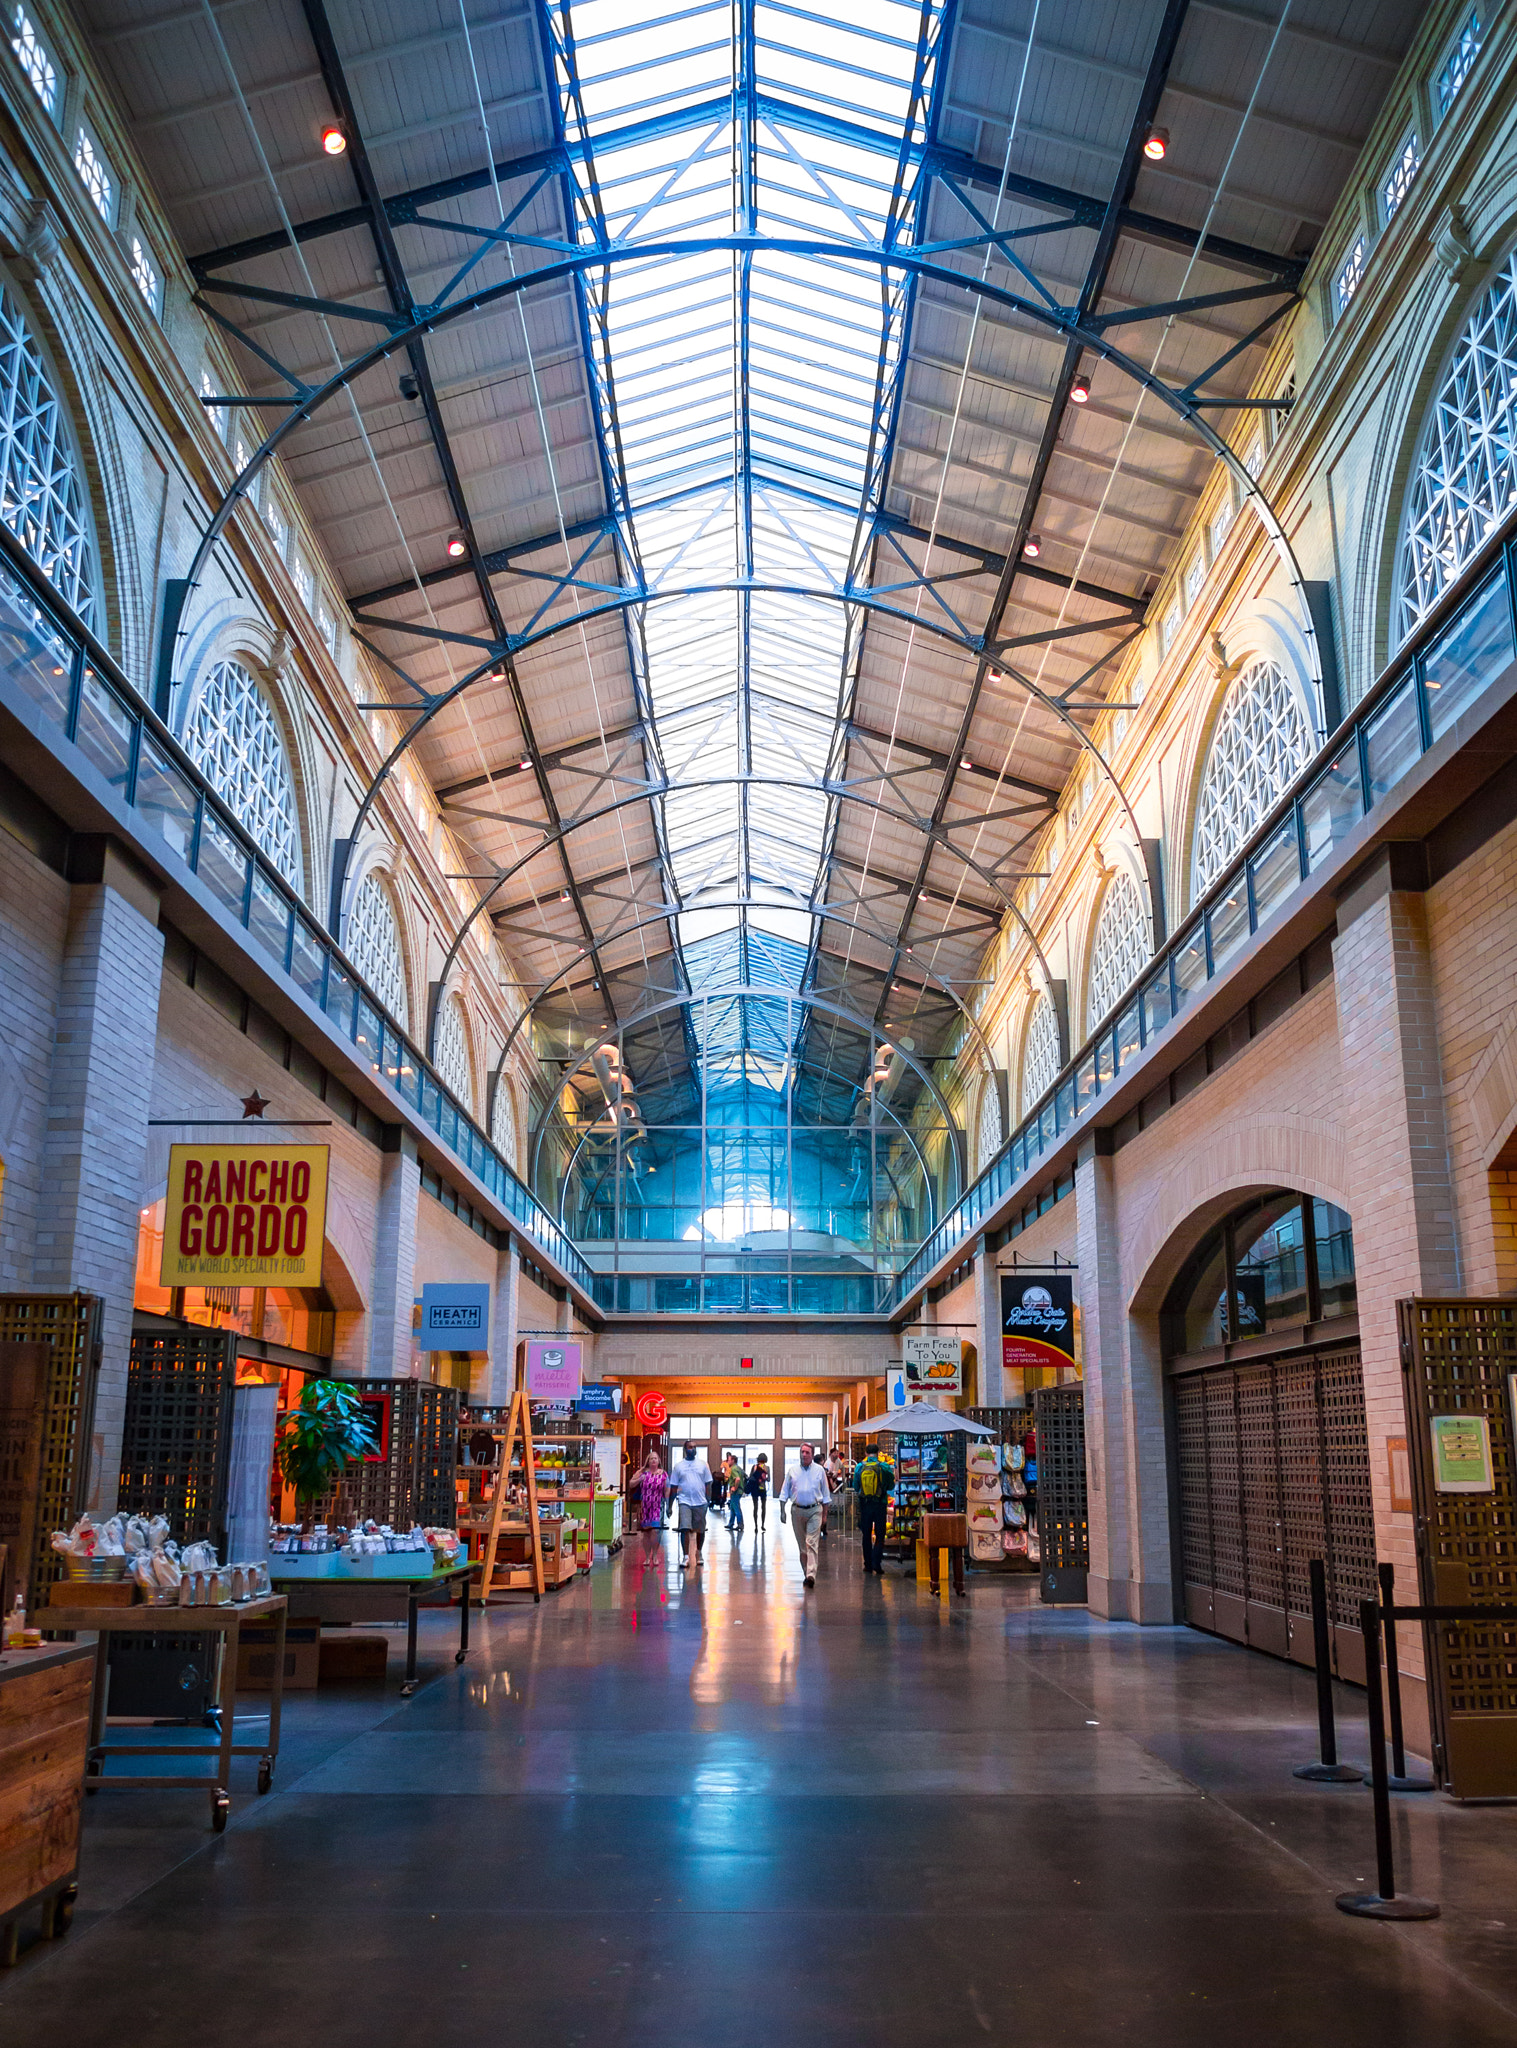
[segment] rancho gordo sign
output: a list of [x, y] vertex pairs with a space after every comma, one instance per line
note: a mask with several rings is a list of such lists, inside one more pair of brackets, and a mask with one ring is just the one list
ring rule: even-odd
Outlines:
[[327, 1145], [175, 1145], [171, 1146], [160, 1280], [166, 1287], [226, 1285], [313, 1287], [320, 1285], [324, 1241], [329, 1151]]

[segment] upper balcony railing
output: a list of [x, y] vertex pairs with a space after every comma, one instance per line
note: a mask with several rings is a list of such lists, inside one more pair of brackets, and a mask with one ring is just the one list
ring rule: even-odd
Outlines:
[[1110, 1012], [993, 1160], [898, 1275], [891, 1306], [899, 1306], [952, 1251], [978, 1229], [1028, 1171], [1082, 1120], [1126, 1067], [1167, 1030], [1207, 983], [1222, 972], [1255, 932], [1288, 901], [1513, 660], [1517, 637], [1517, 540], [1511, 531], [1489, 544], [1455, 588], [1399, 651], [1382, 678], [1275, 805], [1235, 862]]
[[0, 525], [0, 674], [71, 742], [134, 814], [142, 830], [194, 874], [224, 912], [246, 933], [262, 960], [298, 990], [486, 1188], [499, 1206], [589, 1296], [596, 1278], [559, 1224], [526, 1188], [265, 856], [162, 721], [145, 705], [103, 645], [74, 618], [4, 527]]

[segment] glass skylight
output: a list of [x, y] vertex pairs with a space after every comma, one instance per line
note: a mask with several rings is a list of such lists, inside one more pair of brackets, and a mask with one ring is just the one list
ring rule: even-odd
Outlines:
[[[686, 910], [677, 923], [693, 988], [716, 967], [784, 993], [798, 989], [811, 945], [813, 900], [833, 813], [823, 785], [857, 650], [857, 615], [844, 600], [878, 506], [909, 300], [906, 275], [846, 252], [894, 238], [909, 247], [944, 13], [941, 0], [841, 0], [823, 14], [761, 0], [725, 0], [654, 14], [634, 0], [541, 0], [552, 45], [581, 246], [647, 251], [585, 275], [585, 294], [603, 437], [626, 490], [625, 544], [652, 594], [643, 618], [650, 698], [672, 793], [665, 801], [667, 846]], [[782, 1000], [744, 1003], [718, 1022], [713, 1004], [693, 1006], [705, 1063], [752, 1054], [782, 1068], [802, 1011]], [[732, 239], [764, 232], [812, 245], [789, 253], [732, 247]]]

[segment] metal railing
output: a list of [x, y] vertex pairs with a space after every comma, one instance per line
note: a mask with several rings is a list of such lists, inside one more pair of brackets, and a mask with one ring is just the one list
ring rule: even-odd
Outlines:
[[0, 675], [73, 744], [136, 817], [139, 827], [185, 866], [253, 943], [262, 959], [301, 993], [487, 1189], [498, 1205], [589, 1296], [596, 1278], [561, 1227], [524, 1185], [265, 855], [164, 724], [141, 699], [107, 650], [69, 611], [4, 526], [0, 524]]
[[1162, 947], [991, 1162], [899, 1274], [891, 1307], [897, 1307], [1001, 1203], [1032, 1165], [1086, 1116], [1123, 1070], [1172, 1025], [1194, 997], [1313, 874], [1513, 660], [1517, 644], [1517, 540], [1510, 531], [1489, 543], [1452, 592], [1397, 654], [1384, 675], [1291, 785], [1220, 880], [1211, 887], [1177, 936]]

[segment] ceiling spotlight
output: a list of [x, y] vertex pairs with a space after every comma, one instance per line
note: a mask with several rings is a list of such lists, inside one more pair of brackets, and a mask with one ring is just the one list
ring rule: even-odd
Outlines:
[[1088, 403], [1091, 395], [1091, 381], [1088, 375], [1082, 374], [1074, 378], [1070, 392], [1071, 402], [1081, 405]]
[[565, 889], [560, 892], [559, 899], [560, 903], [567, 903], [571, 900], [569, 890]]
[[321, 146], [328, 156], [337, 157], [345, 153], [347, 148], [347, 139], [341, 127], [335, 124], [329, 124], [321, 130]]
[[1036, 559], [1042, 554], [1042, 545], [1040, 535], [1031, 532], [1024, 541], [1022, 553], [1027, 559]]
[[1166, 157], [1169, 145], [1169, 131], [1161, 127], [1153, 127], [1149, 132], [1143, 144], [1143, 154], [1149, 161], [1160, 162]]
[[467, 543], [462, 533], [453, 533], [446, 544], [446, 552], [450, 558], [459, 559], [467, 554]]
[[404, 400], [415, 402], [420, 396], [419, 382], [415, 375], [409, 371], [401, 375], [398, 381], [399, 393]]
[[976, 765], [968, 756], [961, 759], [960, 767], [963, 771], [974, 771]]

